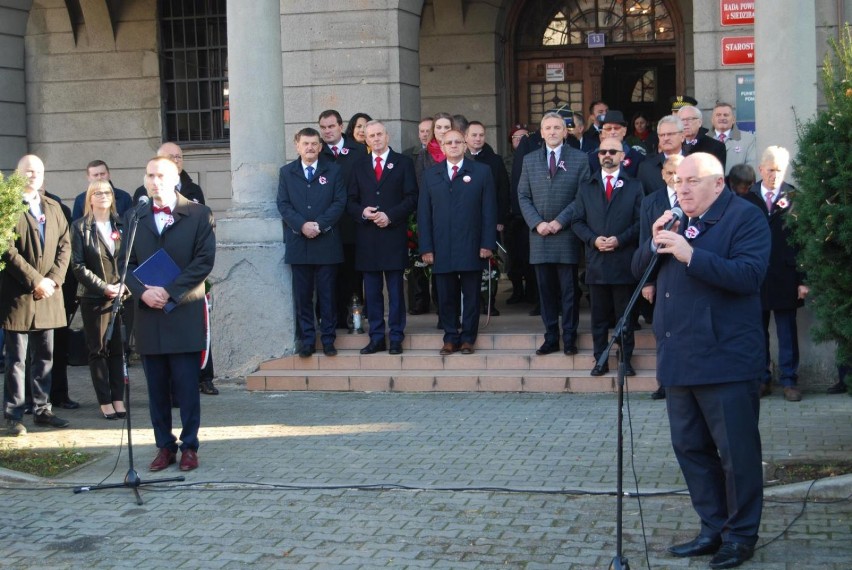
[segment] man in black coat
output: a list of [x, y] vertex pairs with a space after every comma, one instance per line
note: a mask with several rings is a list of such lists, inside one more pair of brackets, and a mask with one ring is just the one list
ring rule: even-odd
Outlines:
[[[464, 158], [465, 146], [463, 134], [454, 128], [446, 132], [441, 144], [447, 159], [424, 171], [418, 204], [418, 229], [420, 233], [420, 249], [424, 262], [433, 266], [438, 292], [440, 322], [445, 332], [440, 355], [449, 355], [460, 350], [464, 354], [472, 354], [478, 333], [480, 292], [483, 265], [496, 246], [497, 204], [491, 170], [486, 166]], [[462, 312], [461, 331], [458, 326], [458, 315]], [[464, 310], [460, 312], [459, 299], [462, 298]]]
[[756, 183], [744, 197], [761, 209], [769, 223], [772, 244], [768, 270], [761, 289], [763, 324], [766, 341], [766, 370], [761, 385], [761, 396], [770, 395], [772, 377], [769, 329], [770, 316], [774, 315], [778, 345], [778, 357], [779, 383], [783, 388], [786, 401], [797, 402], [803, 397], [797, 386], [799, 359], [796, 312], [798, 307], [802, 306], [810, 290], [804, 283], [804, 273], [799, 269], [796, 259], [798, 250], [791, 241], [791, 231], [787, 223], [792, 204], [791, 195], [796, 189], [783, 181], [789, 162], [789, 152], [782, 147], [770, 146], [763, 153], [759, 167], [762, 180]]
[[683, 122], [675, 115], [669, 115], [660, 119], [657, 125], [657, 131], [660, 152], [646, 158], [639, 166], [638, 177], [643, 186], [644, 193], [648, 195], [659, 189], [665, 182], [662, 175], [664, 162], [671, 156], [683, 156]]
[[[603, 138], [598, 151], [600, 171], [581, 183], [575, 202], [575, 213], [570, 227], [585, 245], [586, 259], [586, 282], [590, 289], [591, 321], [595, 360], [599, 358], [608, 344], [608, 330], [611, 322], [618, 320], [623, 314], [630, 300], [636, 281], [631, 272], [631, 261], [638, 244], [640, 205], [644, 194], [639, 182], [625, 175], [620, 167], [624, 158], [622, 143], [616, 138]], [[632, 321], [628, 318], [625, 324], [623, 346], [626, 376], [636, 375], [631, 363], [634, 344]], [[600, 376], [610, 371], [607, 364], [600, 365], [596, 363], [591, 372], [591, 376]]]
[[325, 356], [335, 356], [337, 352], [334, 343], [336, 338], [337, 314], [335, 291], [338, 268], [343, 259], [343, 249], [338, 224], [346, 208], [347, 196], [340, 167], [335, 163], [320, 159], [321, 142], [319, 133], [313, 128], [303, 128], [294, 139], [299, 158], [280, 168], [277, 205], [283, 221], [286, 247], [285, 262], [291, 266], [296, 313], [301, 334], [300, 358], [309, 358], [315, 351], [316, 337], [315, 314], [313, 300], [315, 292], [320, 320], [320, 335]]
[[[497, 234], [499, 239], [508, 222], [509, 214], [509, 188], [510, 182], [503, 158], [494, 152], [491, 146], [485, 142], [486, 138], [486, 127], [479, 121], [470, 121], [465, 132], [465, 141], [467, 148], [465, 157], [484, 164], [490, 167], [495, 185], [497, 201]], [[491, 316], [499, 316], [500, 312], [495, 306], [497, 290], [495, 286], [491, 291], [489, 304]], [[482, 311], [484, 315], [487, 309], [483, 304]]]
[[[203, 191], [199, 185], [195, 183], [191, 177], [184, 169], [184, 159], [182, 149], [175, 143], [171, 142], [167, 142], [160, 146], [157, 152], [157, 156], [168, 158], [174, 162], [178, 167], [179, 171], [179, 179], [176, 187], [176, 191], [189, 200], [203, 205], [206, 203]], [[146, 186], [142, 185], [134, 191], [133, 202], [135, 205], [141, 196], [146, 194]]]
[[[179, 167], [169, 158], [157, 157], [147, 163], [145, 182], [152, 204], [139, 212], [136, 237], [127, 259], [127, 285], [135, 300], [134, 326], [137, 350], [141, 357], [148, 387], [149, 407], [158, 453], [148, 469], [159, 472], [175, 462], [177, 449], [181, 449], [180, 470], [187, 471], [198, 468], [198, 459], [200, 416], [199, 379], [202, 351], [206, 348], [205, 315], [205, 280], [214, 266], [216, 246], [212, 213], [208, 207], [191, 201], [175, 191], [179, 178]], [[144, 282], [133, 272], [160, 250], [165, 251], [180, 271], [175, 278], [156, 285], [146, 276]], [[179, 447], [172, 429], [172, 395], [179, 401], [182, 428]], [[124, 262], [125, 256], [123, 251], [119, 258]]]
[[[634, 178], [638, 175], [639, 167], [645, 157], [642, 153], [623, 142], [627, 132], [627, 123], [622, 113], [616, 110], [608, 110], [601, 120], [601, 128], [599, 136], [599, 142], [609, 138], [617, 140], [622, 146], [622, 160], [620, 168], [627, 177]], [[597, 148], [588, 153], [590, 169], [593, 176], [599, 173], [601, 169]]]
[[[108, 165], [102, 160], [93, 160], [87, 164], [86, 174], [89, 185], [94, 182], [103, 180], [112, 183]], [[116, 209], [119, 216], [123, 216], [125, 212], [133, 207], [133, 200], [129, 193], [121, 189], [116, 188], [113, 184], [113, 191], [115, 198]], [[85, 190], [76, 196], [71, 213], [71, 221], [75, 220], [83, 216], [85, 205], [85, 198], [86, 192]]]
[[683, 124], [683, 133], [684, 137], [683, 152], [685, 156], [693, 153], [702, 152], [711, 154], [717, 158], [724, 168], [726, 163], [727, 151], [725, 145], [717, 140], [699, 132], [701, 128], [703, 117], [701, 110], [693, 106], [683, 106], [678, 112], [678, 116], [681, 120]]
[[401, 354], [406, 318], [404, 291], [404, 272], [408, 264], [408, 248], [407, 225], [408, 216], [416, 209], [418, 193], [413, 161], [408, 157], [394, 151], [388, 146], [389, 139], [385, 124], [373, 119], [366, 124], [365, 131], [371, 154], [362, 157], [353, 166], [348, 187], [347, 211], [356, 224], [355, 269], [363, 273], [367, 315], [370, 326], [370, 343], [361, 350], [361, 354], [373, 354], [387, 349], [386, 338], [383, 290], [386, 285], [388, 293], [388, 335], [390, 342], [390, 354]]
[[[343, 121], [339, 112], [331, 108], [320, 113], [318, 125], [323, 144], [320, 158], [324, 162], [332, 162], [340, 167], [344, 189], [348, 186], [354, 164], [362, 157], [368, 155], [366, 146], [352, 139], [345, 138], [343, 134]], [[338, 228], [343, 246], [343, 259], [338, 270], [335, 293], [338, 328], [346, 328], [350, 302], [354, 294], [363, 299], [362, 275], [355, 267], [355, 250], [356, 246], [355, 221], [349, 216], [342, 216], [338, 224]]]

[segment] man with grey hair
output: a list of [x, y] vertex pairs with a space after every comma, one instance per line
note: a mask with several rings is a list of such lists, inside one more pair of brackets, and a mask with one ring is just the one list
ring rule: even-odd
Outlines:
[[659, 140], [659, 153], [648, 157], [639, 165], [638, 178], [642, 183], [645, 194], [649, 195], [665, 185], [662, 174], [664, 162], [670, 157], [683, 154], [683, 122], [675, 115], [667, 115], [659, 120], [657, 126], [657, 133]]
[[783, 387], [784, 398], [791, 402], [799, 402], [803, 396], [797, 386], [799, 359], [796, 312], [798, 307], [802, 306], [810, 290], [804, 283], [805, 276], [796, 263], [798, 248], [793, 245], [787, 219], [792, 207], [791, 195], [796, 188], [783, 181], [791, 158], [789, 152], [784, 147], [770, 146], [763, 153], [759, 167], [761, 178], [744, 197], [760, 209], [768, 221], [772, 243], [769, 268], [761, 289], [764, 334], [766, 339], [765, 354], [766, 367], [761, 386], [761, 397], [771, 394], [772, 367], [769, 346], [769, 317], [774, 316], [777, 337], [779, 384]]
[[724, 169], [726, 162], [726, 156], [727, 152], [724, 144], [706, 135], [701, 133], [703, 116], [701, 110], [691, 105], [688, 105], [681, 108], [678, 112], [678, 116], [681, 120], [683, 124], [683, 133], [684, 137], [683, 152], [685, 156], [697, 152], [705, 152], [713, 155], [719, 160]]
[[737, 126], [735, 113], [732, 105], [724, 102], [716, 102], [711, 119], [713, 130], [707, 134], [725, 145], [726, 149], [726, 177], [730, 172], [731, 168], [738, 164], [747, 164], [753, 168], [756, 168], [756, 140], [753, 133], [746, 131], [741, 131]]
[[579, 316], [575, 306], [575, 295], [579, 294], [578, 273], [577, 268], [580, 258], [581, 242], [570, 229], [570, 221], [574, 214], [572, 206], [581, 183], [589, 179], [590, 171], [587, 155], [564, 142], [566, 126], [562, 116], [555, 112], [547, 112], [541, 120], [541, 132], [545, 147], [523, 156], [523, 165], [518, 187], [518, 198], [521, 211], [530, 231], [530, 262], [535, 268], [540, 300], [541, 315], [545, 328], [544, 342], [535, 354], [544, 355], [559, 351], [559, 325], [561, 317], [563, 352], [567, 355], [577, 354], [576, 339]]

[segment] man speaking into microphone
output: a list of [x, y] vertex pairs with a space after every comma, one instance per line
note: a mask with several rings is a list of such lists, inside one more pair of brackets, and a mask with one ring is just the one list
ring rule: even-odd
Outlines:
[[685, 217], [667, 230], [663, 229], [673, 216], [669, 210], [654, 222], [651, 239], [641, 244], [633, 264], [634, 275], [640, 276], [656, 252], [659, 256], [656, 278], [656, 298], [653, 326], [657, 342], [657, 373], [660, 384], [666, 389], [672, 444], [701, 523], [698, 535], [691, 541], [669, 547], [668, 551], [679, 558], [714, 554], [710, 562], [711, 569], [734, 568], [751, 558], [757, 541], [762, 508], [761, 442], [758, 427], [759, 403], [759, 383], [764, 370], [764, 340], [761, 317], [760, 288], [769, 264], [770, 232], [761, 210], [738, 197], [725, 186], [723, 166], [713, 155], [696, 152], [685, 158], [677, 169], [676, 193]]
[[[167, 157], [157, 157], [148, 161], [144, 184], [153, 202], [147, 207], [141, 198], [135, 212], [138, 216], [137, 233], [129, 255], [126, 281], [135, 301], [135, 321], [136, 347], [141, 357], [149, 392], [149, 408], [158, 453], [150, 467], [150, 471], [159, 471], [176, 462], [176, 449], [181, 448], [180, 470], [187, 471], [197, 468], [198, 432], [200, 424], [200, 400], [198, 386], [202, 351], [206, 344], [204, 320], [206, 310], [204, 281], [213, 268], [216, 248], [212, 213], [208, 207], [189, 200], [175, 191], [179, 176], [178, 166]], [[159, 286], [143, 282], [133, 272], [155, 254], [161, 255], [161, 248], [178, 268], [177, 276]], [[179, 446], [172, 430], [172, 393], [179, 402], [182, 427]]]

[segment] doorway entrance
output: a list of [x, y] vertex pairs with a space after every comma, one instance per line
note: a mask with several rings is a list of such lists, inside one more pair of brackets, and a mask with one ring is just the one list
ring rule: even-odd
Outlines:
[[653, 122], [670, 112], [669, 98], [683, 90], [683, 24], [676, 2], [672, 0], [635, 0], [615, 2], [608, 0], [518, 0], [509, 15], [510, 37], [507, 48], [508, 76], [515, 78], [507, 100], [508, 119], [506, 124], [527, 123], [534, 129], [544, 111], [565, 105], [587, 117], [589, 104], [602, 99], [612, 108], [622, 111], [627, 118], [640, 111], [646, 113]]

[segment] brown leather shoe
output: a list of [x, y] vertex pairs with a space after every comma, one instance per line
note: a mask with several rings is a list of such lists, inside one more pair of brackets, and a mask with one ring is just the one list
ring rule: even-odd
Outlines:
[[157, 455], [150, 465], [149, 470], [153, 472], [164, 470], [170, 465], [176, 463], [176, 453], [166, 448], [160, 448]]
[[771, 386], [771, 384], [767, 383], [762, 383], [759, 390], [759, 397], [762, 398], [771, 395], [772, 391]]
[[197, 453], [193, 450], [189, 449], [186, 449], [182, 451], [179, 467], [180, 471], [188, 471], [196, 469], [199, 465]]
[[460, 352], [464, 355], [469, 355], [474, 353], [475, 351], [473, 343], [465, 342], [461, 344]]
[[783, 391], [785, 400], [789, 402], [798, 402], [802, 400], [802, 396], [801, 392], [798, 388], [793, 386], [784, 387]]
[[439, 355], [449, 355], [459, 350], [458, 346], [452, 343], [446, 342], [440, 350]]

